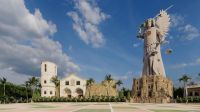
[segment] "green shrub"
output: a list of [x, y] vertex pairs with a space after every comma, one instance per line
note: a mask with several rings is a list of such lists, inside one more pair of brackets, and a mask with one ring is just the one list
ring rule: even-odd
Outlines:
[[[34, 102], [124, 102], [126, 101], [125, 97], [119, 98], [121, 97], [107, 96], [93, 96], [91, 97], [84, 97], [78, 98], [72, 97], [74, 98], [57, 97], [38, 97], [33, 99]], [[20, 98], [19, 102], [23, 102], [22, 98], [21, 100]]]
[[185, 98], [177, 98], [176, 101], [178, 103], [186, 103], [188, 100], [188, 103], [200, 103], [200, 97], [188, 97], [187, 99]]

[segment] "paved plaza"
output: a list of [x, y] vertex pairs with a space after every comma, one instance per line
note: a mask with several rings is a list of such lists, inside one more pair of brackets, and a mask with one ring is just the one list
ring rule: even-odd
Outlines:
[[146, 104], [126, 103], [34, 103], [22, 104], [17, 103], [19, 104], [0, 104], [0, 112], [200, 112], [200, 104]]

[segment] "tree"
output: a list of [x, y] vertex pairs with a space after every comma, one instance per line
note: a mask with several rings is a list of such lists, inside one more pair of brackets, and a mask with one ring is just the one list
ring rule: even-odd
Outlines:
[[131, 97], [131, 92], [129, 90], [127, 93], [127, 99], [130, 103]]
[[25, 83], [26, 90], [26, 94], [27, 104], [28, 102], [28, 87], [30, 87], [29, 82], [27, 80]]
[[5, 88], [6, 90], [5, 86], [7, 82], [7, 79], [3, 77], [4, 78], [0, 79], [0, 81], [4, 86], [4, 97], [5, 95]]
[[103, 80], [107, 82], [107, 86], [105, 83], [104, 85], [107, 89], [107, 96], [109, 96], [109, 94], [108, 90], [110, 87], [110, 85], [113, 80], [112, 76], [110, 75], [112, 74], [109, 74], [105, 76], [105, 80]]
[[173, 91], [174, 89], [173, 93], [174, 99], [179, 98], [183, 98], [184, 89], [182, 87], [176, 88], [174, 87]]
[[89, 97], [90, 97], [91, 87], [95, 82], [95, 80], [91, 78], [90, 77], [87, 81], [87, 85], [86, 83], [89, 93]]
[[186, 89], [187, 83], [191, 78], [187, 75], [189, 74], [184, 74], [181, 78], [178, 79], [180, 80], [178, 81], [183, 82], [184, 86], [184, 96], [186, 96]]
[[33, 96], [33, 95], [35, 91], [35, 90], [39, 85], [39, 79], [35, 77], [31, 77], [33, 78], [28, 78], [30, 79], [26, 82], [30, 85], [32, 92], [32, 98]]
[[51, 82], [54, 83], [54, 84], [56, 88], [56, 96], [60, 97], [59, 96], [59, 92], [60, 80], [59, 81], [58, 76], [55, 76], [51, 78]]
[[[5, 94], [6, 86], [5, 86], [7, 82], [7, 79], [3, 77], [2, 80], [0, 77], [0, 82], [3, 84], [4, 88], [4, 96], [5, 98]], [[5, 104], [5, 99], [4, 102]]]
[[188, 83], [189, 86], [194, 85], [195, 85], [197, 84], [193, 81], [192, 81]]
[[127, 99], [128, 97], [129, 91], [131, 94], [131, 90], [127, 89], [124, 87], [120, 90]]
[[118, 80], [116, 83], [117, 86], [119, 87], [124, 83], [120, 80]]

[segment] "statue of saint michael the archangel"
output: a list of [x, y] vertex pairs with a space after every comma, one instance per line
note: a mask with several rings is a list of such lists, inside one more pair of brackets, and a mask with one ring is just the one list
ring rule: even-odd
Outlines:
[[144, 54], [143, 61], [144, 65], [143, 66], [143, 70], [142, 75], [161, 75], [165, 77], [166, 77], [165, 71], [162, 59], [160, 47], [160, 46], [163, 42], [164, 44], [165, 38], [169, 29], [170, 21], [170, 17], [167, 13], [165, 9], [165, 11], [161, 10], [159, 14], [156, 17], [148, 19], [148, 20], [143, 23], [140, 27], [140, 29], [137, 37], [143, 39], [144, 39]]

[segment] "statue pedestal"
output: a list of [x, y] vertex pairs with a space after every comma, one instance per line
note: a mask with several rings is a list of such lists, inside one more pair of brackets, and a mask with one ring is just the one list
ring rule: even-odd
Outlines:
[[171, 80], [161, 75], [143, 75], [142, 77], [137, 79], [133, 79], [132, 94], [132, 102], [139, 103], [166, 103], [170, 102], [170, 100], [173, 96], [173, 85]]

